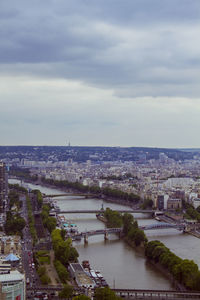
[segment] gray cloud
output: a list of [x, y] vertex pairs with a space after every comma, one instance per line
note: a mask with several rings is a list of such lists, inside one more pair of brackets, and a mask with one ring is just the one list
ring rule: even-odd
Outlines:
[[[25, 0], [12, 1], [8, 0], [1, 0], [0, 5], [0, 131], [4, 144], [62, 144], [67, 137], [71, 137], [72, 143], [80, 144], [166, 146], [197, 146], [196, 131], [192, 128], [199, 128], [200, 70], [200, 4], [199, 0], [118, 0], [42, 0], [29, 1]], [[184, 129], [185, 135], [180, 138]]]
[[[51, 1], [37, 1], [31, 2], [19, 1], [14, 8], [10, 1], [3, 1], [1, 5], [1, 25], [0, 64], [10, 64], [13, 73], [22, 64], [21, 72], [34, 74], [38, 76], [49, 76], [57, 78], [75, 79], [85, 82], [89, 85], [94, 85], [105, 88], [114, 88], [115, 93], [126, 97], [127, 93], [122, 91], [127, 90], [129, 96], [163, 96], [167, 95], [188, 96], [187, 88], [184, 87], [185, 82], [194, 83], [194, 87], [190, 97], [198, 97], [200, 92], [195, 79], [200, 76], [199, 66], [200, 62], [199, 56], [200, 44], [197, 40], [200, 33], [200, 24], [199, 20], [200, 4], [198, 0], [192, 2], [185, 0], [170, 0], [161, 2], [157, 0], [122, 1], [117, 0], [113, 1]], [[46, 64], [46, 68], [42, 68], [40, 64]]]

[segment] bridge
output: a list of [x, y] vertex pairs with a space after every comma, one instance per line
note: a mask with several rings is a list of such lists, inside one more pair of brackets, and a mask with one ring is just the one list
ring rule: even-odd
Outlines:
[[176, 223], [172, 224], [173, 223], [158, 222], [160, 223], [151, 224], [143, 226], [139, 226], [140, 229], [145, 230], [150, 230], [163, 229], [167, 229], [174, 228], [178, 230], [183, 231], [185, 230], [185, 225], [183, 224], [174, 224]]
[[116, 294], [118, 296], [128, 299], [141, 299], [162, 300], [169, 299], [173, 300], [177, 299], [181, 300], [190, 299], [200, 299], [200, 292], [185, 291], [169, 290], [151, 290], [133, 289], [112, 289]]
[[84, 197], [84, 199], [90, 197], [94, 198], [95, 197], [98, 195], [90, 194], [74, 193], [63, 193], [61, 194], [52, 194], [46, 195], [48, 194], [43, 194], [43, 198], [53, 198], [57, 197], [70, 196], [77, 196]]
[[[163, 300], [167, 300], [171, 299], [172, 300], [177, 299], [182, 300], [189, 299], [187, 300], [196, 299], [200, 299], [200, 292], [190, 291], [165, 290], [156, 290], [134, 289], [114, 289], [110, 288], [117, 294], [115, 295], [128, 299], [140, 299]], [[61, 285], [54, 286], [48, 285], [44, 286], [38, 286], [26, 287], [29, 292], [43, 291], [48, 292], [57, 291], [61, 291], [64, 287]], [[76, 288], [75, 286], [74, 290], [76, 295], [79, 294], [83, 294], [86, 292], [84, 288]]]
[[[102, 210], [97, 209], [99, 210], [62, 210], [62, 211], [58, 209], [56, 211], [57, 214], [77, 214], [92, 213], [90, 214], [94, 213], [97, 214], [102, 213], [105, 211], [101, 209]], [[120, 213], [146, 213], [151, 214], [155, 213], [155, 210], [150, 210], [134, 209], [120, 210], [116, 210], [116, 209], [114, 210]]]
[[[108, 234], [119, 234], [120, 237], [122, 233], [122, 229], [121, 227], [119, 228], [110, 228], [95, 230], [88, 231], [79, 233], [73, 236], [73, 237], [75, 240], [79, 240], [82, 238], [84, 238], [84, 243], [88, 243], [88, 238], [89, 236], [100, 235], [104, 235], [104, 239], [107, 240], [108, 238]], [[152, 224], [144, 226], [139, 226], [139, 229], [146, 230], [168, 229], [170, 229], [172, 228], [182, 231], [186, 230], [184, 225], [177, 224], [172, 224], [161, 222], [163, 223], [156, 224]]]

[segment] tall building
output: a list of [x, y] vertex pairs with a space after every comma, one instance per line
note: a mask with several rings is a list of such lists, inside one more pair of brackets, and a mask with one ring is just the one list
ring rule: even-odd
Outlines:
[[166, 163], [168, 160], [168, 156], [164, 153], [159, 153], [159, 159], [161, 163]]
[[157, 200], [157, 206], [159, 210], [163, 210], [164, 208], [164, 195], [158, 195]]
[[7, 270], [6, 272], [5, 267], [3, 271], [1, 269], [0, 274], [0, 299], [3, 300], [24, 300], [26, 299], [25, 290], [25, 285], [26, 287], [25, 280], [25, 276], [26, 275], [22, 274], [16, 270], [12, 271]]
[[4, 210], [7, 196], [7, 190], [8, 182], [5, 163], [1, 162], [0, 163], [0, 212], [1, 214]]

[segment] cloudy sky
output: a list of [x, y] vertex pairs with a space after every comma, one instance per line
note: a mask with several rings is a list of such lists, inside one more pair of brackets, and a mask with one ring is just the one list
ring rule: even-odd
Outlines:
[[200, 147], [200, 0], [42, 0], [26, 1], [0, 0], [0, 145], [66, 145], [69, 141], [74, 145], [177, 147]]

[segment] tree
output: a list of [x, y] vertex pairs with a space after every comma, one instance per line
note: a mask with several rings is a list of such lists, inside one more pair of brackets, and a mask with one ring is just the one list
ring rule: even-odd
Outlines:
[[78, 250], [77, 252], [76, 248], [72, 247], [70, 248], [69, 261], [74, 262], [76, 262], [79, 255]]
[[165, 246], [158, 246], [156, 247], [155, 247], [153, 251], [152, 256], [155, 262], [158, 262], [160, 257], [161, 257], [161, 255], [169, 251], [168, 250]]
[[63, 240], [65, 240], [66, 233], [65, 229], [61, 229], [61, 232], [60, 233]]
[[40, 279], [42, 284], [46, 285], [50, 283], [51, 281], [49, 277], [45, 274], [41, 276]]
[[104, 215], [107, 220], [107, 226], [110, 228], [117, 228], [122, 227], [122, 216], [119, 212], [111, 210], [112, 209], [106, 208], [106, 212], [105, 210]]
[[143, 230], [137, 229], [136, 232], [134, 240], [136, 246], [140, 246], [139, 245], [147, 240], [145, 234]]
[[18, 214], [14, 215], [10, 212], [8, 212], [7, 215], [7, 217], [5, 225], [5, 230], [6, 234], [17, 234], [22, 235], [22, 231], [26, 224], [25, 220], [19, 215]]
[[85, 295], [79, 295], [72, 298], [74, 299], [71, 300], [90, 300], [92, 299]]
[[62, 283], [67, 283], [65, 282], [69, 279], [69, 275], [68, 272], [66, 268], [60, 261], [56, 260], [54, 261], [54, 265], [56, 269], [58, 275]]
[[146, 244], [145, 249], [145, 254], [148, 258], [153, 259], [153, 253], [154, 249], [158, 246], [164, 246], [164, 244], [157, 240], [153, 241], [151, 241]]
[[152, 208], [153, 207], [153, 203], [152, 199], [146, 198], [148, 199], [145, 199], [143, 204], [142, 205], [143, 210], [144, 209], [148, 208]]
[[123, 216], [123, 232], [126, 236], [127, 235], [133, 225], [134, 219], [132, 215], [128, 213], [125, 213]]
[[57, 224], [56, 218], [52, 217], [48, 217], [46, 221], [46, 226], [50, 233], [56, 228], [56, 224]]
[[119, 297], [114, 294], [116, 293], [109, 288], [107, 287], [105, 288], [98, 288], [95, 290], [94, 299], [97, 300], [116, 300], [123, 299]]
[[60, 293], [59, 291], [59, 297], [62, 298], [67, 298], [67, 299], [71, 297], [72, 297], [73, 293], [73, 287], [71, 285], [65, 284], [63, 289]]

